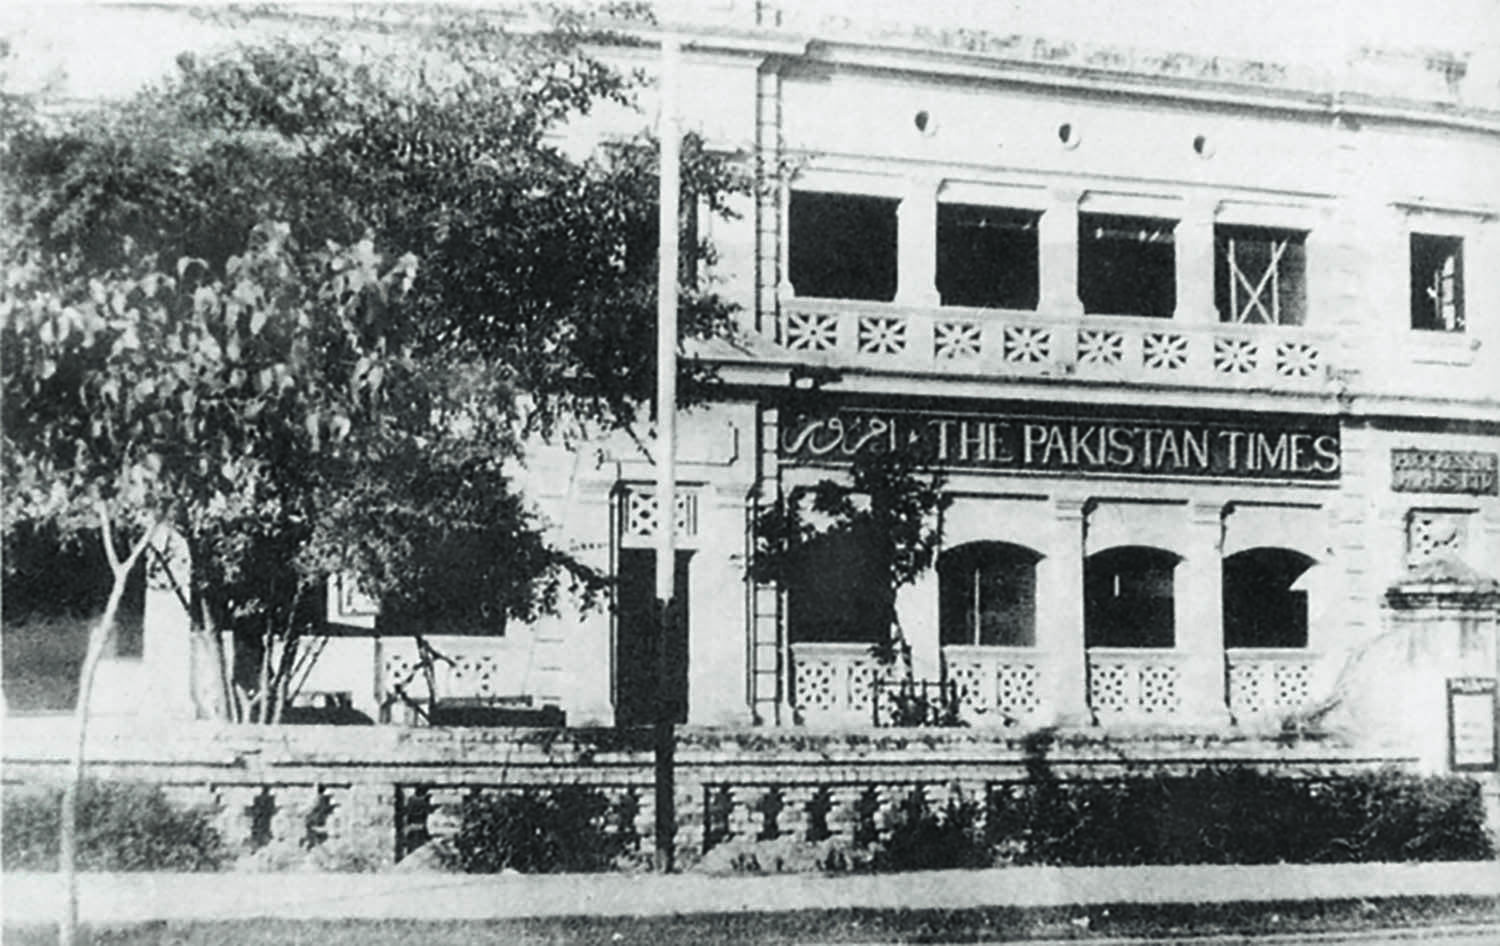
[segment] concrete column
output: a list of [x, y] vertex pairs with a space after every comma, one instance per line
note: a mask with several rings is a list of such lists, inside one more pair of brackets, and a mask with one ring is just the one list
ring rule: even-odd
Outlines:
[[1041, 686], [1044, 714], [1054, 725], [1077, 726], [1092, 724], [1092, 717], [1087, 698], [1087, 668], [1084, 632], [1083, 569], [1086, 504], [1082, 498], [1056, 499], [1054, 506], [1055, 519], [1042, 547], [1044, 558], [1038, 563], [1036, 608], [1037, 646], [1042, 652]]
[[915, 306], [939, 306], [940, 300], [935, 283], [936, 257], [937, 192], [940, 182], [934, 179], [926, 178], [912, 181], [898, 208], [898, 273], [896, 303]]
[[913, 676], [919, 680], [938, 680], [941, 672], [941, 654], [939, 620], [939, 583], [936, 569], [932, 568], [923, 573], [914, 584], [899, 590], [896, 602], [898, 618], [912, 650]]
[[1215, 271], [1214, 224], [1215, 204], [1207, 201], [1195, 201], [1188, 204], [1174, 231], [1176, 298], [1175, 320], [1189, 324], [1214, 324], [1220, 320], [1215, 307], [1214, 289]]
[[1051, 192], [1051, 203], [1041, 216], [1039, 223], [1039, 276], [1040, 286], [1039, 311], [1053, 316], [1074, 317], [1082, 315], [1083, 307], [1077, 292], [1078, 252], [1078, 210], [1082, 192], [1077, 189], [1058, 189]]
[[144, 605], [142, 659], [145, 671], [144, 680], [153, 681], [155, 696], [141, 703], [141, 713], [172, 719], [194, 718], [195, 692], [193, 638], [189, 599], [192, 563], [186, 542], [177, 533], [161, 532], [153, 542], [153, 548], [146, 553], [147, 580]]
[[[556, 680], [569, 725], [613, 725], [614, 713], [611, 697], [613, 660], [611, 616], [608, 609], [598, 609], [579, 615], [576, 624], [566, 630], [557, 646], [558, 671]], [[601, 479], [576, 484], [569, 520], [569, 534], [583, 548], [580, 556], [586, 563], [608, 574], [611, 567], [612, 480]]]
[[728, 486], [705, 491], [700, 506], [700, 548], [694, 557], [690, 573], [689, 670], [689, 722], [696, 725], [744, 725], [752, 721], [747, 691], [749, 629], [744, 595], [744, 537], [747, 525], [744, 487]]
[[1219, 503], [1194, 503], [1191, 507], [1185, 559], [1178, 567], [1175, 584], [1176, 610], [1176, 648], [1182, 657], [1181, 712], [1185, 722], [1217, 727], [1227, 725], [1229, 720], [1225, 671], [1222, 600], [1222, 562], [1224, 507]]

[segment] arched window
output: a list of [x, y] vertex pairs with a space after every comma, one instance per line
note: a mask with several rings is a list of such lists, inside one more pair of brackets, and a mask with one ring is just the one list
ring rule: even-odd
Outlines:
[[941, 642], [945, 645], [1035, 646], [1035, 566], [1040, 556], [1028, 548], [1004, 542], [975, 542], [943, 552], [938, 562], [941, 630]]
[[792, 642], [826, 642], [871, 643], [884, 640], [889, 636], [890, 579], [874, 550], [873, 538], [856, 530], [841, 530], [818, 537], [804, 552], [803, 565], [786, 581], [788, 634]]
[[1224, 559], [1222, 587], [1225, 646], [1231, 648], [1259, 647], [1304, 648], [1308, 640], [1308, 594], [1298, 583], [1315, 561], [1302, 553], [1284, 548], [1260, 547], [1238, 552]]
[[1085, 559], [1084, 574], [1086, 646], [1167, 648], [1175, 645], [1174, 571], [1180, 557], [1166, 550], [1141, 546], [1122, 546], [1098, 552]]

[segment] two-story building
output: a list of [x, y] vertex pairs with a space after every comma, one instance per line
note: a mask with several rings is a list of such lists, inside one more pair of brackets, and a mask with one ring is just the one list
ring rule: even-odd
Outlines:
[[[746, 580], [756, 510], [795, 486], [838, 474], [860, 452], [918, 445], [942, 468], [950, 495], [936, 568], [897, 600], [917, 679], [953, 682], [971, 726], [1278, 726], [1301, 715], [1401, 706], [1402, 667], [1421, 676], [1413, 642], [1460, 629], [1446, 669], [1495, 676], [1493, 576], [1500, 571], [1500, 268], [1500, 95], [1493, 63], [1454, 54], [1345, 49], [1336, 68], [1009, 32], [979, 24], [866, 22], [727, 2], [670, 25], [683, 40], [682, 121], [713, 145], [753, 160], [758, 186], [739, 221], [700, 220], [718, 248], [721, 289], [742, 307], [739, 339], [709, 348], [724, 384], [720, 401], [682, 415], [675, 522], [683, 619], [673, 651], [682, 722], [713, 725], [867, 726], [876, 720], [875, 682], [892, 673], [869, 654], [885, 628], [869, 617], [859, 548], [825, 543], [818, 566], [780, 588]], [[450, 658], [432, 669], [438, 695], [558, 706], [572, 725], [646, 722], [657, 690], [650, 661], [655, 531], [663, 526], [649, 457], [623, 439], [574, 451], [538, 446], [531, 455], [532, 492], [565, 546], [617, 578], [611, 607], [480, 637], [430, 637]], [[356, 596], [336, 587], [330, 597], [330, 635], [307, 689], [345, 693], [372, 717], [401, 715], [394, 693], [427, 694], [412, 638], [386, 635]], [[647, 42], [608, 54], [649, 70], [656, 66], [656, 28], [628, 26]], [[157, 660], [185, 659], [165, 642]], [[147, 625], [164, 642], [171, 621]]]

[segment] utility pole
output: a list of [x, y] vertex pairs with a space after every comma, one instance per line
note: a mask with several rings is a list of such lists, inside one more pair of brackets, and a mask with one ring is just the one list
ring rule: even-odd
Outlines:
[[675, 850], [675, 686], [669, 644], [676, 632], [675, 555], [676, 432], [675, 426], [677, 358], [680, 173], [680, 139], [677, 96], [680, 44], [678, 37], [664, 34], [662, 41], [659, 130], [660, 146], [659, 250], [656, 419], [657, 512], [656, 593], [659, 623], [656, 645], [657, 696], [654, 735], [655, 828], [654, 865], [658, 873], [673, 871]]

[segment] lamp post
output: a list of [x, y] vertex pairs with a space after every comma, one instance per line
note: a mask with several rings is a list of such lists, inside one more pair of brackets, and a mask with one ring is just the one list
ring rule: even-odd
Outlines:
[[668, 644], [676, 634], [675, 549], [676, 438], [675, 433], [677, 316], [678, 292], [680, 173], [680, 135], [677, 116], [677, 78], [681, 44], [675, 36], [663, 35], [659, 123], [660, 155], [658, 312], [657, 320], [656, 461], [657, 474], [656, 495], [657, 504], [656, 589], [658, 624], [656, 647], [657, 698], [654, 731], [655, 831], [653, 864], [658, 872], [670, 872], [675, 864], [675, 775], [674, 768], [676, 696]]

